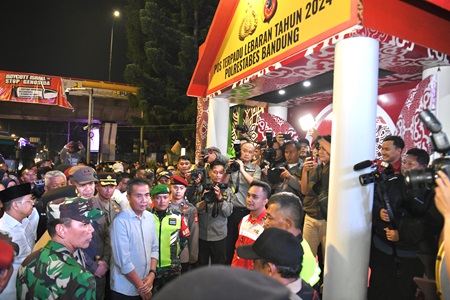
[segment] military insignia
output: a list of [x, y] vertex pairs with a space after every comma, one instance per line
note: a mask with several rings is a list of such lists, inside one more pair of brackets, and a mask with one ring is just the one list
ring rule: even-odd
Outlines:
[[225, 190], [222, 194], [222, 198], [225, 200], [227, 200], [228, 196], [226, 191]]
[[169, 218], [169, 225], [174, 226], [176, 225], [176, 218]]

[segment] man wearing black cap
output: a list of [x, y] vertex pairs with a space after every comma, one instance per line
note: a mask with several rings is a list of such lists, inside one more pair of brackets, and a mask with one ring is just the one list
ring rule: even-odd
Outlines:
[[319, 299], [317, 292], [303, 280], [299, 276], [302, 266], [303, 254], [303, 250], [301, 246], [293, 235], [287, 231], [276, 228], [268, 228], [262, 233], [252, 245], [238, 246], [237, 251], [239, 257], [254, 260], [254, 270], [272, 277], [288, 287], [294, 293], [304, 300], [314, 300]]
[[302, 247], [304, 252], [302, 266], [301, 277], [312, 286], [315, 286], [320, 279], [321, 270], [316, 261], [316, 257], [312, 253], [310, 246], [303, 238], [302, 233], [302, 223], [304, 215], [302, 203], [298, 197], [291, 193], [287, 192], [282, 192], [272, 195], [269, 199], [266, 218], [264, 222], [264, 228], [277, 228], [285, 230], [289, 232], [295, 236]]
[[155, 295], [155, 300], [189, 299], [204, 300], [208, 300], [212, 299], [217, 300], [247, 300], [251, 299], [266, 300], [299, 300], [299, 297], [291, 293], [288, 288], [276, 280], [260, 273], [240, 268], [233, 268], [228, 266], [215, 265], [208, 267], [199, 268], [182, 276], [168, 284], [167, 288]]
[[93, 208], [100, 210], [104, 212], [104, 217], [93, 223], [94, 230], [92, 243], [84, 252], [92, 259], [87, 259], [86, 263], [87, 267], [95, 276], [97, 288], [96, 290], [97, 296], [97, 300], [101, 300], [105, 298], [106, 285], [108, 276], [107, 275], [109, 268], [111, 255], [110, 226], [115, 217], [121, 210], [120, 206], [115, 200], [111, 199], [116, 187], [116, 174], [111, 172], [100, 172], [97, 176], [99, 181], [97, 182], [96, 186], [98, 194], [92, 198]]
[[196, 263], [198, 259], [199, 245], [199, 230], [197, 208], [186, 199], [185, 195], [188, 185], [187, 180], [180, 176], [174, 175], [171, 177], [170, 188], [170, 201], [169, 208], [180, 211], [185, 217], [191, 234], [188, 238], [188, 245], [181, 251], [180, 257], [182, 268], [182, 273], [188, 271], [189, 267]]
[[97, 182], [96, 187], [98, 194], [93, 198], [93, 202], [94, 208], [97, 204], [99, 209], [104, 210], [107, 221], [107, 225], [109, 226], [117, 215], [121, 212], [121, 207], [119, 203], [115, 200], [113, 196], [116, 189], [117, 183], [117, 174], [110, 172], [100, 172], [97, 176], [99, 181]]
[[0, 220], [0, 230], [8, 233], [14, 243], [18, 244], [19, 248], [19, 253], [15, 256], [13, 264], [14, 272], [13, 270], [12, 278], [3, 292], [0, 296], [0, 299], [15, 299], [16, 295], [15, 280], [19, 266], [32, 251], [35, 243], [36, 235], [36, 231], [39, 219], [39, 215], [33, 206], [35, 202], [31, 194], [31, 187], [30, 183], [27, 183], [10, 187], [0, 192], [0, 198], [3, 204], [5, 213]]
[[76, 250], [88, 247], [92, 237], [93, 228], [91, 222], [98, 220], [104, 213], [98, 210], [92, 210], [90, 200], [79, 198], [62, 198], [50, 202], [47, 206], [48, 228], [51, 239], [44, 248], [29, 255], [20, 267], [16, 285], [18, 299], [95, 299], [95, 281], [93, 275], [80, 265], [73, 255]]

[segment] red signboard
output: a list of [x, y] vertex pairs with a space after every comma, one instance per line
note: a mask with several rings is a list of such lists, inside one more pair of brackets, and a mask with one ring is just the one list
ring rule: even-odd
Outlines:
[[63, 89], [62, 80], [60, 77], [50, 76], [37, 74], [0, 71], [0, 101], [6, 101], [30, 103], [49, 105], [57, 105], [64, 108], [73, 109], [73, 108], [67, 100]]

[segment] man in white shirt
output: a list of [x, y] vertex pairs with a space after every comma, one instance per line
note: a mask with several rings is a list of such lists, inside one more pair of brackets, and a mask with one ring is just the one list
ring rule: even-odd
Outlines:
[[0, 199], [3, 204], [5, 213], [0, 220], [0, 230], [6, 232], [19, 247], [19, 251], [14, 259], [13, 266], [14, 270], [11, 279], [5, 289], [0, 295], [0, 299], [4, 300], [16, 299], [16, 291], [15, 280], [19, 267], [23, 261], [32, 251], [35, 243], [37, 226], [38, 224], [39, 216], [36, 210], [33, 206], [35, 202], [31, 194], [31, 187], [30, 183], [26, 183], [19, 185], [10, 187], [0, 192]]

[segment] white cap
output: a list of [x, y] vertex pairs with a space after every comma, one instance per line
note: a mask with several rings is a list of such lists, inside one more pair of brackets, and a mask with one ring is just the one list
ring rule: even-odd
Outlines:
[[112, 168], [113, 168], [113, 170], [115, 173], [124, 172], [124, 168], [122, 164], [120, 163], [115, 163]]

